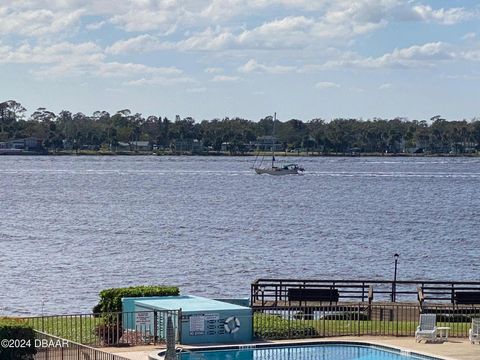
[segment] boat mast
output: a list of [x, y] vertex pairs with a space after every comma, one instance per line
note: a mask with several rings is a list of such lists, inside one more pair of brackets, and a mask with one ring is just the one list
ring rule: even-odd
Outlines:
[[274, 156], [275, 140], [275, 127], [276, 115], [276, 111], [274, 114], [273, 123], [272, 140], [272, 149], [271, 147], [272, 153], [272, 168], [274, 168], [274, 164], [275, 160]]

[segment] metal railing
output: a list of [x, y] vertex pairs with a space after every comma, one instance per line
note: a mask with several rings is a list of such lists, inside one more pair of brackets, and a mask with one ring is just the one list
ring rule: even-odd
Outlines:
[[449, 303], [455, 303], [456, 293], [473, 292], [480, 303], [480, 281], [434, 281], [412, 280], [400, 280], [396, 281], [386, 280], [342, 280], [330, 279], [324, 280], [302, 279], [258, 279], [251, 283], [251, 292], [250, 296], [252, 306], [270, 306], [289, 305], [289, 289], [337, 289], [339, 293], [339, 301], [367, 302], [372, 300], [379, 301], [408, 301], [413, 302], [420, 301], [437, 301]]
[[[480, 306], [459, 306], [450, 304], [421, 306], [414, 303], [409, 304], [395, 303], [371, 304], [359, 302], [341, 305], [295, 306], [256, 307], [252, 309], [252, 339], [266, 339], [264, 340], [349, 336], [414, 336], [419, 322], [420, 314], [427, 313], [436, 314], [437, 326], [449, 328], [449, 337], [466, 338], [473, 318], [480, 318]], [[67, 339], [71, 344], [87, 345], [95, 347], [121, 345], [140, 345], [164, 343], [166, 339], [166, 326], [168, 316], [172, 316], [177, 343], [181, 337], [180, 320], [182, 316], [180, 311], [148, 311], [129, 313], [118, 313], [98, 315], [70, 315], [29, 318], [23, 319], [43, 335], [59, 339]], [[48, 347], [41, 356], [45, 356], [51, 350], [61, 354], [59, 359], [69, 359], [64, 354], [71, 353], [71, 349], [54, 349]], [[57, 358], [36, 357], [37, 360], [56, 360]], [[111, 359], [97, 356], [97, 360]]]
[[37, 352], [34, 357], [35, 360], [129, 360], [121, 356], [99, 350], [85, 345], [70, 341], [61, 338], [37, 331], [36, 333], [35, 346]]
[[178, 322], [180, 311], [174, 310], [158, 310], [154, 311], [126, 312], [115, 313], [63, 315], [32, 317], [22, 318], [23, 321], [31, 326], [37, 331], [82, 344], [96, 347], [126, 345], [143, 345], [164, 343], [166, 340], [166, 331], [167, 317], [172, 315], [177, 342], [179, 338], [179, 333]]
[[450, 306], [430, 306], [422, 310], [417, 304], [397, 304], [368, 305], [361, 303], [342, 306], [298, 307], [266, 307], [254, 309], [253, 316], [253, 327], [254, 337], [260, 339], [283, 339], [306, 338], [348, 336], [414, 336], [421, 313], [435, 313], [437, 317], [437, 327], [449, 327], [449, 337], [467, 337], [471, 324], [471, 318], [480, 317], [480, 307], [469, 307], [461, 308]]

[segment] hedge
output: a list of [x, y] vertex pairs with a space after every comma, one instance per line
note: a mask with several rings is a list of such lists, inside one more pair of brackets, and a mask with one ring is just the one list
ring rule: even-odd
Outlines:
[[102, 290], [99, 295], [100, 299], [99, 303], [93, 307], [93, 313], [101, 316], [103, 320], [102, 323], [95, 326], [94, 333], [101, 338], [104, 344], [111, 345], [116, 344], [123, 332], [122, 323], [122, 318], [115, 314], [122, 312], [122, 298], [129, 297], [173, 296], [178, 296], [180, 292], [178, 287], [154, 285], [148, 286], [138, 286], [122, 288], [113, 288]]
[[121, 299], [125, 297], [139, 297], [162, 296], [178, 296], [180, 292], [178, 287], [170, 286], [153, 285], [149, 286], [137, 286], [121, 288], [116, 288], [106, 289], [100, 292], [100, 301], [93, 309], [93, 313], [113, 313], [122, 311], [122, 304]]
[[254, 316], [254, 336], [263, 339], [282, 339], [301, 338], [318, 336], [316, 329], [310, 324], [303, 322], [305, 321], [294, 320], [290, 321], [278, 315], [255, 313]]
[[[14, 319], [4, 318], [0, 318], [0, 340], [2, 340], [2, 346], [0, 346], [0, 359], [5, 360], [29, 360], [34, 359], [34, 355], [36, 354], [35, 341], [35, 334], [33, 328], [30, 326]], [[5, 339], [9, 342], [4, 343]]]

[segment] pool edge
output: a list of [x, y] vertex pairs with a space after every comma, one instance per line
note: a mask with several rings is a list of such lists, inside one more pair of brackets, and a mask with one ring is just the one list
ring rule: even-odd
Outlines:
[[[298, 341], [294, 342], [290, 341], [262, 342], [258, 342], [243, 344], [211, 345], [192, 346], [184, 347], [180, 346], [176, 349], [193, 352], [200, 351], [231, 350], [236, 350], [260, 348], [279, 347], [291, 347], [304, 345], [306, 346], [326, 344], [353, 345], [363, 346], [390, 351], [404, 355], [407, 355], [420, 357], [424, 360], [459, 360], [451, 357], [440, 356], [425, 352], [420, 352], [392, 345], [387, 345], [373, 341], [357, 340], [330, 340], [326, 339], [318, 340], [312, 340], [311, 339], [304, 341]], [[157, 351], [149, 355], [148, 360], [164, 360], [163, 354], [164, 356], [165, 351]]]

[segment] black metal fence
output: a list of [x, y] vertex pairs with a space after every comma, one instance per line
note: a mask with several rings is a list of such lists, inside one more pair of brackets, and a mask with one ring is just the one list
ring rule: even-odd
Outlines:
[[[252, 334], [254, 339], [285, 339], [354, 336], [414, 336], [419, 322], [420, 314], [427, 313], [436, 314], [437, 327], [448, 328], [449, 337], [466, 338], [473, 318], [480, 318], [480, 306], [426, 305], [393, 303], [383, 304], [369, 304], [360, 302], [341, 305], [305, 306], [284, 306], [253, 308]], [[172, 316], [177, 342], [181, 337], [181, 328], [178, 323], [182, 316], [180, 311], [150, 311], [130, 313], [120, 313], [97, 315], [71, 315], [30, 318], [23, 319], [44, 335], [59, 339], [67, 339], [70, 343], [88, 345], [84, 350], [93, 347], [128, 345], [160, 344], [166, 342], [166, 325], [168, 316]], [[58, 359], [70, 359], [68, 354], [74, 354], [79, 349], [47, 347], [38, 353], [37, 360]], [[50, 350], [63, 357], [47, 357]], [[109, 359], [96, 356], [97, 360]]]
[[348, 336], [414, 336], [419, 322], [420, 313], [433, 313], [437, 315], [437, 326], [447, 328], [451, 337], [468, 337], [468, 332], [470, 328], [472, 318], [480, 318], [480, 307], [467, 307], [461, 308], [449, 306], [432, 306], [422, 309], [416, 304], [396, 304], [366, 305], [362, 303], [339, 306], [297, 307], [270, 307], [258, 308], [254, 310], [254, 337], [260, 339], [283, 339], [306, 338]]
[[35, 355], [35, 360], [129, 360], [126, 358], [74, 342], [40, 332], [36, 332], [35, 347], [37, 351]]
[[126, 345], [143, 345], [164, 343], [166, 340], [166, 326], [168, 316], [172, 316], [177, 341], [179, 338], [179, 333], [178, 322], [180, 311], [160, 310], [155, 311], [128, 312], [120, 313], [63, 315], [34, 317], [23, 318], [22, 320], [33, 327], [35, 330], [75, 342], [96, 347]]

